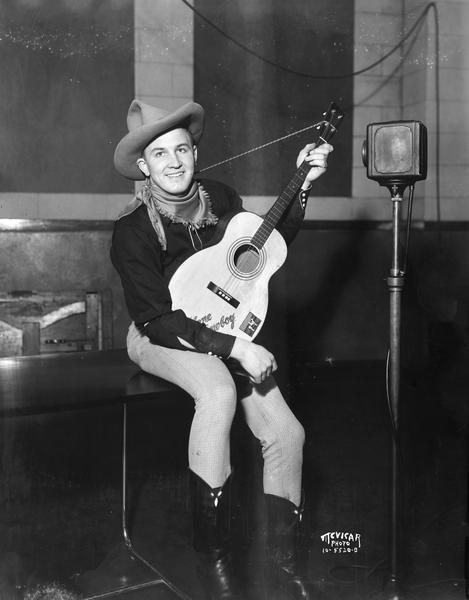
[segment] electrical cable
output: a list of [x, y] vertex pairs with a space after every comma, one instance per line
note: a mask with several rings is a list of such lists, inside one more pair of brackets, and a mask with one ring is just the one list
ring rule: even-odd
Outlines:
[[435, 125], [436, 135], [435, 145], [436, 161], [436, 171], [435, 173], [436, 179], [435, 183], [436, 187], [436, 204], [438, 232], [438, 241], [441, 247], [441, 207], [440, 184], [440, 114], [441, 110], [440, 95], [440, 77], [439, 58], [440, 54], [439, 41], [439, 18], [437, 6], [435, 2], [431, 2], [427, 7], [433, 9], [435, 32], [435, 101], [436, 121]]
[[414, 24], [396, 45], [379, 59], [366, 67], [356, 71], [349, 73], [337, 75], [318, 75], [295, 70], [284, 66], [260, 55], [231, 36], [222, 29], [193, 6], [186, 0], [181, 0], [190, 10], [224, 37], [243, 50], [247, 53], [267, 64], [282, 71], [299, 76], [312, 79], [329, 80], [343, 79], [353, 77], [364, 73], [374, 68], [383, 62], [403, 45], [426, 15], [434, 3], [432, 2], [426, 6]]
[[393, 79], [400, 70], [415, 44], [418, 39], [421, 30], [425, 22], [421, 21], [416, 31], [414, 36], [405, 52], [400, 58], [398, 64], [394, 68], [379, 84], [375, 89], [366, 96], [357, 102], [349, 106], [344, 106], [344, 111], [352, 109], [362, 104], [370, 99], [384, 87], [392, 79]]
[[[439, 160], [440, 152], [440, 108], [439, 85], [439, 21], [437, 8], [435, 2], [430, 2], [422, 12], [404, 38], [388, 53], [364, 69], [354, 72], [350, 76], [360, 74], [373, 68], [385, 60], [405, 42], [415, 30], [414, 36], [405, 52], [401, 57], [398, 64], [382, 83], [365, 98], [350, 107], [345, 107], [345, 112], [371, 98], [387, 84], [401, 68], [403, 63], [411, 51], [417, 40], [425, 18], [428, 12], [433, 9], [435, 25], [435, 61], [436, 125], [436, 191], [438, 234], [439, 240], [441, 244], [440, 174]], [[275, 139], [203, 168], [198, 173], [204, 172], [232, 161], [304, 132], [317, 126], [318, 122]], [[252, 54], [250, 50], [229, 36], [188, 3], [187, 0], [182, 0], [194, 13], [211, 25], [225, 37]], [[254, 53], [257, 58], [264, 59]]]
[[[261, 150], [269, 146], [289, 138], [300, 134], [310, 129], [318, 127], [323, 122], [320, 121], [311, 125], [282, 136], [238, 154], [198, 170], [196, 174], [212, 169], [232, 161], [243, 157], [254, 152]], [[393, 70], [379, 86], [365, 98], [356, 104], [362, 103], [370, 98], [386, 85], [389, 80], [393, 78], [400, 69], [403, 63], [412, 49], [418, 38], [418, 36], [423, 25], [423, 22], [421, 22], [408, 48], [405, 53], [401, 58], [397, 66]], [[345, 107], [345, 112], [355, 106], [355, 104], [350, 107]]]
[[396, 421], [390, 398], [389, 376], [390, 354], [390, 349], [388, 348], [386, 360], [385, 371], [385, 383], [387, 403], [389, 417], [391, 428], [392, 437], [394, 441], [398, 454], [401, 464], [403, 464], [403, 459], [401, 453], [399, 441]]
[[414, 183], [409, 186], [409, 192], [407, 216], [406, 233], [406, 238], [404, 252], [404, 256], [402, 273], [404, 276], [407, 272], [407, 266], [408, 256], [410, 244], [410, 234], [412, 218], [413, 203], [414, 195], [414, 189], [415, 185]]
[[[436, 213], [438, 237], [439, 244], [441, 245], [441, 217], [440, 162], [440, 112], [439, 33], [439, 19], [438, 10], [435, 2], [430, 2], [423, 10], [410, 29], [396, 45], [379, 59], [368, 66], [348, 74], [332, 76], [322, 76], [309, 74], [291, 69], [261, 56], [228, 34], [199, 11], [186, 0], [181, 0], [190, 10], [224, 37], [254, 57], [274, 67], [297, 75], [314, 79], [322, 79], [326, 80], [347, 78], [365, 73], [383, 62], [403, 45], [416, 29], [416, 34], [396, 67], [388, 77], [368, 96], [371, 97], [387, 83], [401, 67], [403, 62], [410, 52], [418, 37], [420, 30], [429, 11], [433, 11], [435, 30], [435, 94], [436, 116], [436, 141], [435, 145], [436, 159]], [[268, 142], [200, 170], [199, 172], [206, 171], [237, 159], [315, 127], [317, 125], [312, 125]], [[410, 224], [408, 218], [406, 249], [408, 249], [410, 230]], [[407, 250], [406, 251], [405, 265], [404, 273], [407, 265]], [[411, 200], [413, 203], [413, 187], [412, 185]]]

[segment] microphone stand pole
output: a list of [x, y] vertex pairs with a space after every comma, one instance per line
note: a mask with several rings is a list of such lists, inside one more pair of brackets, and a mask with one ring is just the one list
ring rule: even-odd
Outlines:
[[402, 296], [404, 285], [404, 273], [401, 269], [399, 240], [400, 236], [400, 214], [404, 191], [407, 184], [397, 183], [386, 186], [390, 190], [393, 209], [392, 232], [392, 263], [387, 283], [389, 291], [390, 310], [389, 315], [389, 398], [392, 421], [392, 481], [391, 504], [391, 571], [389, 580], [385, 588], [385, 599], [390, 600], [403, 600], [399, 590], [398, 571], [399, 517], [399, 463], [398, 440], [399, 430], [398, 424], [399, 412], [400, 371], [401, 310]]

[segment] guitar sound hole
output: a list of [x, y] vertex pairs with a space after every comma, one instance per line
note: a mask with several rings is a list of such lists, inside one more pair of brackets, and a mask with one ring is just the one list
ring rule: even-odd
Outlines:
[[253, 245], [246, 244], [239, 247], [234, 254], [234, 263], [239, 272], [245, 274], [249, 274], [253, 272], [257, 268], [260, 259], [258, 250]]

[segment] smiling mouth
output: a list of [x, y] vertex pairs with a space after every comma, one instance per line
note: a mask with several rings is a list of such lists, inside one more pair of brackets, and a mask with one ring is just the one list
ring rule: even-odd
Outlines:
[[171, 173], [167, 173], [166, 176], [170, 178], [176, 178], [180, 177], [184, 175], [184, 171], [178, 171], [180, 172]]

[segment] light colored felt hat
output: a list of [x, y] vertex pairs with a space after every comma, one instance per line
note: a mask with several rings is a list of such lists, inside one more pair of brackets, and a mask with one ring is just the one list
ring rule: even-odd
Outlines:
[[187, 103], [171, 112], [146, 104], [134, 98], [129, 108], [127, 118], [127, 124], [129, 133], [124, 136], [117, 146], [114, 155], [114, 164], [117, 171], [126, 177], [133, 180], [144, 180], [144, 176], [137, 164], [137, 160], [141, 157], [143, 149], [156, 137], [172, 129], [180, 127], [187, 129], [191, 134], [195, 145], [199, 142], [202, 135], [204, 122], [204, 111], [201, 105], [194, 102]]

